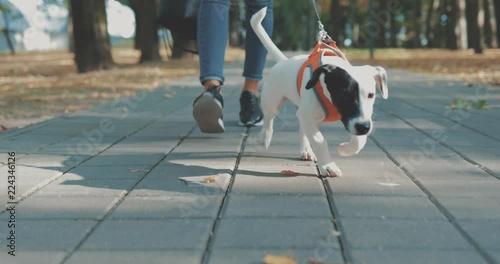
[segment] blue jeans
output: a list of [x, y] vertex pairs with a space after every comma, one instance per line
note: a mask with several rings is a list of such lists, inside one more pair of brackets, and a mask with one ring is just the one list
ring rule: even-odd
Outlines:
[[[217, 80], [223, 83], [224, 79], [223, 71], [224, 65], [224, 57], [228, 39], [229, 19], [229, 12], [230, 0], [202, 0], [200, 7], [198, 19], [198, 49], [200, 61], [200, 80], [202, 84], [207, 80]], [[262, 24], [268, 34], [271, 36], [273, 29], [273, 0], [245, 0], [246, 10], [246, 21], [245, 59], [243, 75], [246, 79], [258, 81], [262, 79], [263, 70], [265, 66], [267, 51], [258, 38], [249, 23], [251, 16], [264, 7], [268, 7], [266, 16]]]

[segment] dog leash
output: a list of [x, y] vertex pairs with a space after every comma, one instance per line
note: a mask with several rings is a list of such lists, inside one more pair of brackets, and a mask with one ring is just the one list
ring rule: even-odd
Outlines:
[[324, 26], [321, 21], [320, 17], [316, 3], [316, 0], [311, 0], [315, 13], [318, 25], [319, 30], [317, 40], [325, 45], [326, 45], [336, 53], [340, 57], [347, 61], [348, 61], [344, 53], [339, 49], [332, 47], [327, 42], [331, 42], [335, 43], [335, 41], [329, 36], [327, 32], [324, 28]]

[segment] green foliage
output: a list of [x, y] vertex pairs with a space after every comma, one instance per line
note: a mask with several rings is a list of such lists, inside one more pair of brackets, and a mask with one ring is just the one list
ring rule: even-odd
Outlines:
[[487, 104], [486, 100], [477, 100], [475, 101], [471, 100], [467, 100], [460, 98], [456, 98], [451, 102], [450, 106], [446, 107], [449, 109], [460, 110], [473, 110], [471, 109], [478, 110], [486, 110], [491, 109], [491, 106], [487, 105]]

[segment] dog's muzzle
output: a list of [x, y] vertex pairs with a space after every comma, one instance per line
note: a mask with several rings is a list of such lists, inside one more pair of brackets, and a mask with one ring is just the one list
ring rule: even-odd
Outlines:
[[352, 134], [361, 136], [362, 135], [368, 135], [371, 131], [373, 126], [371, 120], [361, 120], [358, 118], [354, 118], [350, 120], [345, 120], [348, 122], [344, 122], [347, 131]]

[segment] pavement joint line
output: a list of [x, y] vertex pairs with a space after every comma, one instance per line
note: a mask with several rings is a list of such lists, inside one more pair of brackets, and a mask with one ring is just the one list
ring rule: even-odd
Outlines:
[[[326, 196], [330, 210], [330, 211], [332, 217], [331, 222], [334, 228], [338, 233], [337, 239], [339, 243], [341, 253], [344, 263], [355, 263], [352, 261], [352, 257], [347, 247], [347, 241], [344, 230], [342, 226], [340, 218], [340, 214], [335, 203], [332, 189], [326, 177], [318, 176], [322, 183]], [[319, 176], [320, 174], [319, 169], [316, 164], [316, 169]]]
[[[423, 130], [417, 127], [410, 122], [403, 118], [386, 109], [379, 106], [376, 107], [380, 109], [381, 109], [387, 113], [388, 114], [402, 121], [424, 135], [434, 140], [442, 146], [446, 148], [459, 155], [460, 157], [473, 165], [477, 166], [488, 174], [497, 179], [500, 180], [500, 175], [498, 175], [492, 171], [492, 170], [487, 167], [480, 164], [454, 148], [451, 146], [442, 141], [435, 138], [431, 135]], [[370, 137], [373, 139], [372, 135]]]
[[[55, 181], [73, 169], [77, 167], [91, 159], [95, 157], [122, 141], [135, 134], [154, 123], [162, 118], [183, 108], [188, 104], [179, 107], [173, 110], [166, 113], [134, 131], [124, 136], [120, 139], [113, 143], [111, 145], [95, 154], [90, 156], [79, 163], [71, 167], [64, 171], [59, 175], [50, 178], [42, 182], [36, 186], [32, 188], [29, 192], [21, 196], [21, 197], [17, 202], [19, 203], [25, 200], [49, 184]], [[181, 138], [183, 140], [197, 127], [195, 126], [190, 129], [186, 135]], [[179, 145], [174, 146], [166, 155], [168, 155], [174, 149]], [[5, 209], [0, 210], [0, 214], [6, 211], [7, 208], [3, 208]], [[145, 177], [149, 172], [142, 176]], [[163, 160], [161, 158], [160, 162]]]
[[[27, 126], [21, 128], [17, 128], [17, 129], [19, 133], [15, 133], [12, 135], [7, 136], [3, 138], [0, 137], [0, 141], [7, 140], [16, 136], [28, 133], [29, 132], [33, 131], [39, 128], [42, 128], [48, 126], [53, 122], [59, 119], [61, 119], [61, 117], [57, 117], [52, 119], [44, 121], [43, 121], [40, 123], [31, 124]], [[6, 133], [10, 132], [7, 129]], [[31, 130], [30, 128], [31, 126]], [[0, 134], [1, 136], [1, 132]]]
[[496, 262], [492, 256], [488, 252], [482, 248], [476, 240], [466, 232], [464, 228], [459, 224], [456, 218], [446, 207], [442, 205], [436, 197], [421, 182], [405, 167], [396, 160], [385, 147], [382, 146], [376, 139], [369, 135], [370, 140], [372, 140], [387, 156], [392, 162], [402, 170], [405, 174], [419, 189], [425, 193], [430, 201], [446, 218], [458, 232], [476, 251], [488, 264], [495, 264]]
[[222, 213], [230, 191], [231, 191], [239, 166], [241, 160], [245, 149], [247, 140], [249, 136], [250, 131], [250, 127], [246, 127], [245, 131], [242, 135], [241, 143], [239, 148], [239, 152], [227, 187], [223, 197], [220, 204], [217, 214], [212, 227], [210, 231], [208, 240], [207, 241], [206, 246], [201, 259], [201, 264], [208, 264], [210, 253], [211, 247], [213, 246], [215, 235], [215, 233], [219, 223], [219, 221], [222, 217]]
[[396, 98], [396, 99], [414, 107], [428, 113], [441, 117], [461, 126], [477, 133], [496, 141], [500, 142], [500, 139], [496, 138], [481, 131], [474, 128], [463, 123], [460, 123], [448, 117], [435, 112], [429, 110], [422, 107], [416, 105], [412, 103], [400, 98]]
[[[144, 178], [155, 168], [168, 157], [168, 155], [172, 153], [177, 147], [181, 145], [182, 142], [195, 130], [197, 126], [195, 125], [184, 135], [179, 139], [176, 145], [171, 148], [169, 152], [164, 155], [159, 161], [150, 168], [150, 170], [141, 177], [138, 180], [131, 188], [121, 195], [116, 199], [117, 201], [113, 204], [105, 215], [99, 219], [98, 219], [96, 224], [90, 228], [90, 229], [75, 247], [68, 252], [65, 256], [60, 263], [62, 264], [67, 262], [69, 259], [84, 243], [100, 225], [104, 221], [109, 219], [109, 217], [116, 209], [125, 199], [128, 195], [137, 185], [141, 183]], [[144, 126], [145, 127], [156, 121], [156, 120]], [[141, 130], [139, 130], [134, 133], [136, 133]]]

